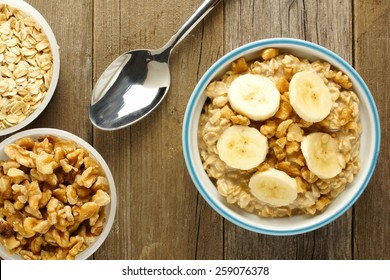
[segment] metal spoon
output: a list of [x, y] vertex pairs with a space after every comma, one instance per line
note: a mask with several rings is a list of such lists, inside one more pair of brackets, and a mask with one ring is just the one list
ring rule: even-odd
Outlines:
[[89, 111], [89, 117], [92, 123], [97, 127], [103, 130], [116, 130], [133, 124], [149, 114], [162, 100], [165, 97], [170, 85], [169, 58], [173, 48], [217, 5], [220, 0], [206, 0], [175, 34], [163, 48], [155, 50], [135, 50], [127, 52], [118, 57], [103, 73], [97, 82], [93, 90]]

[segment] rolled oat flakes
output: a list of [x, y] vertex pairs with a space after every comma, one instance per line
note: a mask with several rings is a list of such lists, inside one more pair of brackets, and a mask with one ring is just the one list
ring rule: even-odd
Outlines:
[[48, 39], [42, 28], [39, 26], [35, 20], [18, 9], [5, 4], [0, 3], [0, 129], [11, 127], [21, 122], [35, 111], [39, 106], [46, 95], [52, 79], [53, 61], [53, 57]]

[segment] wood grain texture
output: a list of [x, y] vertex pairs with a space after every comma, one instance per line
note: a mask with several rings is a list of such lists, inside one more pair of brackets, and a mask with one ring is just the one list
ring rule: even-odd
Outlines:
[[379, 113], [381, 129], [381, 141], [379, 158], [377, 166], [371, 181], [362, 196], [356, 204], [354, 214], [354, 258], [359, 259], [390, 259], [390, 222], [390, 209], [388, 201], [390, 201], [390, 187], [388, 178], [389, 174], [388, 169], [390, 162], [389, 134], [390, 122], [390, 99], [389, 95], [390, 89], [390, 82], [387, 77], [390, 72], [389, 62], [390, 44], [390, 2], [386, 0], [371, 1], [355, 0], [355, 67], [367, 84], [370, 89], [376, 103]]
[[[223, 47], [224, 33], [223, 29], [224, 17], [224, 3], [220, 3], [208, 16], [204, 21], [203, 25], [199, 27], [200, 37], [195, 39], [200, 41], [196, 50], [198, 65], [190, 72], [186, 70], [186, 75], [189, 76], [191, 72], [196, 73], [195, 80], [190, 82], [187, 89], [181, 98], [182, 102], [186, 103], [196, 83], [213, 63], [224, 54]], [[196, 207], [197, 211], [196, 222], [196, 252], [195, 259], [223, 259], [223, 218], [215, 212], [205, 201], [198, 192], [195, 197], [197, 202]], [[185, 104], [181, 113], [181, 121], [184, 114]], [[194, 188], [192, 183], [188, 182], [187, 186]], [[190, 33], [190, 37], [187, 41], [191, 40], [192, 36]], [[181, 52], [180, 45], [177, 51]]]
[[90, 93], [92, 89], [92, 21], [93, 17], [92, 10], [92, 0], [87, 0], [79, 1], [73, 0], [64, 2], [59, 0], [49, 1], [29, 0], [28, 2], [41, 12], [51, 26], [56, 37], [59, 46], [61, 66], [60, 71], [60, 76], [57, 88], [50, 103], [45, 110], [29, 127], [50, 127], [63, 129], [76, 134], [87, 141], [91, 142], [92, 136], [92, 127], [88, 117], [88, 107], [90, 99]]
[[[146, 118], [132, 126], [113, 132], [104, 132], [93, 127], [88, 118], [88, 107], [93, 85], [106, 67], [120, 54], [131, 49], [161, 47], [197, 8], [204, 1], [162, 0], [141, 1], [137, 0], [50, 0], [27, 0], [43, 14], [52, 27], [60, 46], [61, 60], [61, 73], [57, 90], [47, 109], [28, 127], [55, 127], [75, 133], [95, 146], [111, 168], [117, 187], [118, 204], [115, 223], [107, 239], [94, 255], [94, 259], [332, 259], [390, 259], [390, 231], [390, 192], [387, 169], [390, 164], [390, 151], [387, 140], [390, 128], [389, 101], [390, 83], [388, 79], [390, 52], [390, 2], [386, 0], [225, 0], [173, 51], [170, 64], [172, 82], [168, 95], [158, 108]], [[316, 231], [294, 236], [276, 237], [249, 232], [225, 220], [210, 207], [196, 189], [186, 169], [181, 146], [182, 122], [188, 100], [198, 80], [217, 59], [238, 46], [252, 41], [275, 37], [287, 37], [304, 39], [327, 47], [355, 66], [370, 88], [377, 104], [381, 120], [382, 135], [381, 152], [377, 168], [367, 189], [354, 207], [332, 223]]]
[[[145, 119], [134, 125], [117, 132], [108, 133], [95, 130], [94, 144], [108, 159], [118, 186], [119, 203], [118, 208], [118, 218], [114, 226], [115, 230], [110, 236], [108, 242], [104, 243], [105, 248], [96, 254], [96, 258], [184, 259], [193, 259], [196, 255], [197, 226], [197, 192], [193, 187], [186, 170], [181, 148], [181, 127], [185, 106], [192, 89], [198, 78], [197, 73], [199, 51], [201, 44], [201, 27], [198, 27], [173, 53], [171, 64], [172, 83], [169, 94], [159, 107]], [[138, 48], [159, 48], [166, 42], [197, 7], [200, 2], [173, 1], [114, 1], [108, 2], [119, 12], [114, 14], [115, 20], [112, 24], [111, 19], [104, 16], [105, 10], [100, 8], [97, 0], [95, 6], [95, 25], [102, 25], [104, 29], [94, 29], [95, 42], [102, 42], [94, 47], [94, 57], [96, 61], [95, 73], [99, 74], [101, 64], [108, 65], [114, 57], [127, 50]], [[105, 49], [112, 48], [110, 40], [102, 40], [107, 32], [114, 35], [114, 45], [119, 47], [111, 57], [104, 57]], [[177, 14], [178, 9], [183, 12]]]

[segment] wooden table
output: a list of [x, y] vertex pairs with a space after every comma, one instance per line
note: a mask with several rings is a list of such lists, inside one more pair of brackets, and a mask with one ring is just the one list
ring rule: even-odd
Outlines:
[[[178, 0], [27, 0], [43, 14], [51, 25], [58, 41], [61, 55], [61, 74], [56, 92], [47, 109], [29, 127], [54, 127], [72, 132], [93, 144], [107, 161], [112, 170], [117, 186], [118, 204], [116, 221], [107, 240], [94, 255], [93, 259], [390, 259], [390, 185], [388, 180], [390, 161], [389, 135], [390, 127], [390, 81], [388, 77], [390, 70], [390, 0], [225, 0], [174, 50], [171, 62], [172, 83], [168, 96], [154, 112], [137, 124], [115, 132], [104, 132], [93, 127], [88, 117], [88, 108], [92, 89], [97, 79], [110, 62], [124, 51], [137, 48], [157, 48], [163, 45], [200, 4], [202, 0], [183, 1]], [[366, 190], [352, 209], [324, 228], [305, 234], [287, 237], [275, 237], [258, 234], [242, 229], [223, 219], [204, 201], [195, 188], [187, 172], [182, 152], [181, 140], [182, 122], [186, 104], [195, 85], [207, 68], [227, 52], [245, 43], [270, 37], [290, 37], [303, 39], [317, 43], [331, 49], [353, 65], [365, 80], [372, 92], [381, 117], [382, 137], [380, 158], [374, 175]]]

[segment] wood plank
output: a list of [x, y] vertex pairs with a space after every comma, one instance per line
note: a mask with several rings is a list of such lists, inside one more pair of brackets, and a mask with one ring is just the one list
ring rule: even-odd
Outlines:
[[390, 259], [390, 250], [386, 249], [390, 247], [390, 223], [389, 225], [390, 213], [389, 203], [390, 197], [390, 190], [388, 182], [388, 167], [390, 164], [390, 150], [388, 142], [390, 123], [390, 101], [389, 97], [390, 87], [390, 81], [386, 78], [390, 70], [389, 64], [387, 59], [390, 52], [390, 32], [388, 28], [390, 25], [390, 2], [386, 0], [371, 1], [355, 0], [355, 67], [365, 81], [370, 89], [375, 101], [379, 113], [381, 129], [381, 143], [379, 159], [375, 172], [371, 180], [362, 196], [356, 204], [355, 209], [354, 232], [355, 232], [354, 247], [354, 258], [359, 259]]
[[[94, 144], [107, 160], [114, 173], [118, 191], [118, 215], [112, 232], [100, 251], [95, 256], [100, 259], [192, 259], [196, 257], [197, 215], [197, 192], [192, 185], [185, 166], [181, 148], [181, 124], [186, 102], [197, 79], [197, 62], [200, 54], [201, 34], [200, 26], [190, 35], [192, 40], [186, 40], [174, 51], [171, 63], [172, 84], [168, 96], [158, 108], [145, 119], [130, 127], [111, 133], [94, 130]], [[201, 3], [201, 1], [158, 1], [144, 2], [134, 1], [110, 1], [107, 7], [95, 0], [95, 23], [94, 36], [95, 40], [94, 51], [94, 78], [98, 77], [103, 69], [118, 55], [127, 50], [138, 48], [157, 48], [162, 46]], [[112, 50], [107, 56], [106, 49]], [[177, 14], [177, 10], [184, 11]]]
[[92, 69], [92, 0], [80, 1], [73, 0], [64, 2], [59, 0], [51, 1], [29, 0], [28, 2], [41, 12], [51, 26], [56, 37], [60, 50], [60, 58], [61, 62], [60, 75], [57, 88], [52, 99], [42, 114], [33, 122], [28, 126], [29, 128], [40, 127], [50, 127], [62, 129], [71, 132], [88, 141], [91, 142], [92, 138], [92, 126], [88, 118], [88, 107], [91, 89]]
[[[111, 169], [117, 186], [118, 205], [116, 213], [116, 218], [111, 231], [106, 240], [95, 254], [95, 259], [113, 259], [130, 258], [130, 249], [127, 247], [131, 244], [128, 238], [129, 234], [124, 234], [120, 235], [120, 221], [129, 217], [129, 213], [130, 207], [125, 207], [129, 204], [122, 205], [123, 197], [122, 193], [126, 191], [127, 186], [120, 188], [121, 184], [127, 181], [118, 179], [126, 176], [130, 173], [125, 169], [128, 166], [120, 164], [120, 160], [115, 160], [115, 157], [128, 159], [130, 155], [127, 151], [120, 151], [121, 155], [118, 157], [117, 147], [120, 146], [120, 140], [122, 136], [118, 137], [103, 137], [108, 135], [103, 133], [100, 135], [94, 131], [94, 145], [106, 160]], [[93, 85], [104, 70], [118, 55], [122, 53], [120, 49], [120, 1], [94, 1], [93, 6], [93, 11], [94, 15], [93, 20]], [[108, 141], [111, 145], [106, 145], [104, 141]], [[122, 252], [121, 257], [116, 252]], [[125, 230], [131, 230], [131, 227]]]
[[[184, 114], [184, 110], [191, 93], [197, 82], [212, 64], [222, 56], [224, 55], [223, 49], [224, 41], [224, 31], [223, 27], [224, 15], [224, 3], [220, 3], [204, 21], [203, 27], [201, 29], [202, 35], [196, 39], [200, 44], [197, 49], [196, 61], [199, 61], [199, 65], [194, 68], [194, 60], [192, 60], [192, 66], [188, 69], [183, 69], [186, 76], [193, 76], [194, 78], [189, 85], [188, 90], [184, 91], [183, 97], [179, 98], [182, 100], [180, 117], [182, 121]], [[196, 259], [223, 259], [223, 218], [207, 204], [201, 195], [197, 192], [197, 215], [196, 219], [197, 223], [196, 250]], [[195, 190], [195, 186], [191, 182], [187, 182], [186, 186]], [[181, 87], [179, 83], [178, 90]]]
[[[230, 35], [225, 37], [225, 52], [245, 43], [256, 40], [275, 37], [290, 37], [308, 40], [322, 45], [331, 49], [350, 62], [352, 61], [352, 6], [350, 1], [327, 0], [323, 1], [268, 1], [243, 0], [239, 1], [225, 1], [225, 33]], [[229, 259], [346, 259], [352, 258], [351, 238], [352, 218], [352, 210], [327, 226], [314, 232], [295, 236], [283, 237], [275, 237], [252, 233], [237, 227], [229, 222], [225, 222], [225, 233], [224, 258]]]

